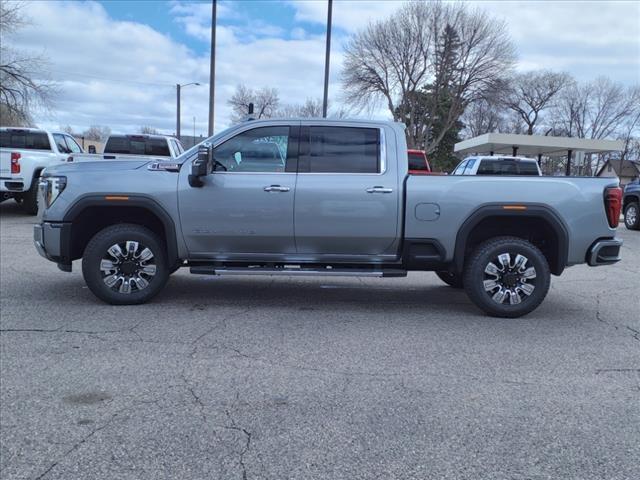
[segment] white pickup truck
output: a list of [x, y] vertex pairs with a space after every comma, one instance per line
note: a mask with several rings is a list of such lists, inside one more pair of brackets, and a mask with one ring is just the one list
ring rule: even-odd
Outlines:
[[181, 143], [177, 138], [169, 136], [152, 134], [115, 134], [108, 137], [103, 154], [97, 154], [93, 153], [87, 154], [73, 155], [70, 161], [122, 160], [131, 157], [138, 159], [146, 157], [150, 159], [174, 159], [183, 153], [184, 149]]
[[34, 215], [38, 212], [37, 198], [38, 190], [38, 180], [43, 169], [49, 166], [68, 161], [72, 154], [83, 153], [82, 149], [70, 134], [59, 132], [53, 132], [32, 128], [24, 128], [2, 127], [0, 131], [0, 202], [13, 198], [22, 205], [26, 213]]

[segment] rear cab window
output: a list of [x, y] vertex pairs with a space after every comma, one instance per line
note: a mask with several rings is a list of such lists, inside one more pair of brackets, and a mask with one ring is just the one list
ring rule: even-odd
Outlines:
[[425, 155], [420, 153], [414, 152], [408, 152], [409, 170], [428, 170], [426, 159]]
[[15, 130], [11, 129], [0, 131], [0, 148], [9, 148], [31, 150], [44, 150], [51, 151], [52, 149], [48, 136], [46, 132], [39, 131]]
[[534, 162], [521, 161], [510, 159], [505, 159], [498, 158], [494, 159], [483, 159], [478, 168], [477, 175], [529, 175], [538, 176], [539, 174], [537, 166]]
[[108, 140], [103, 153], [118, 154], [141, 155], [157, 156], [172, 157], [167, 140], [164, 138], [153, 138], [141, 136], [111, 136]]
[[348, 127], [334, 126], [303, 126], [301, 130], [301, 141], [298, 170], [301, 173], [346, 173], [373, 174], [382, 173], [382, 167], [380, 147], [380, 130], [376, 128]]

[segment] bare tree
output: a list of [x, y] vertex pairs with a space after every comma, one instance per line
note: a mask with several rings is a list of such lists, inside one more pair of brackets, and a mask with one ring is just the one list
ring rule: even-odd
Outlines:
[[107, 137], [111, 134], [111, 129], [106, 126], [96, 125], [92, 125], [86, 130], [81, 134], [86, 140], [99, 141], [105, 141]]
[[504, 96], [504, 102], [507, 108], [515, 112], [517, 120], [524, 123], [523, 133], [533, 135], [536, 124], [540, 121], [542, 112], [552, 106], [554, 98], [565, 88], [571, 84], [572, 80], [567, 73], [558, 73], [546, 70], [542, 70], [516, 74], [509, 83], [508, 88]]
[[[309, 98], [302, 104], [286, 104], [279, 108], [275, 116], [286, 118], [322, 118], [323, 112], [323, 100], [320, 98], [315, 99]], [[348, 109], [342, 108], [335, 110], [331, 110], [331, 104], [329, 104], [328, 118], [346, 118], [348, 115]]]
[[139, 133], [143, 134], [147, 134], [154, 135], [159, 133], [157, 129], [153, 127], [144, 125], [146, 126], [141, 126], [139, 129]]
[[503, 104], [495, 99], [483, 98], [473, 102], [465, 109], [461, 119], [464, 125], [463, 135], [468, 138], [494, 132], [506, 132], [507, 119], [504, 111]]
[[424, 148], [430, 152], [435, 150], [439, 143], [456, 124], [467, 106], [490, 90], [508, 74], [515, 60], [514, 47], [507, 33], [506, 25], [489, 17], [480, 11], [471, 11], [464, 4], [435, 2], [412, 2], [404, 5], [388, 19], [372, 23], [353, 37], [346, 46], [342, 81], [348, 103], [358, 108], [371, 108], [383, 101], [395, 120], [403, 120], [407, 125], [407, 139], [410, 146]]
[[248, 114], [249, 104], [253, 102], [254, 108], [254, 116], [257, 118], [268, 118], [273, 117], [279, 106], [279, 98], [277, 89], [267, 87], [257, 90], [249, 88], [242, 84], [236, 86], [236, 90], [232, 97], [228, 100], [228, 104], [233, 108], [232, 121], [237, 123], [243, 120]]
[[75, 135], [75, 134], [72, 127], [70, 125], [62, 126], [63, 125], [59, 126], [59, 128], [60, 131], [71, 135]]
[[49, 107], [52, 96], [55, 92], [55, 86], [43, 77], [45, 76], [46, 62], [42, 57], [30, 55], [11, 47], [9, 41], [10, 36], [18, 29], [27, 23], [22, 13], [23, 3], [12, 1], [0, 1], [0, 112], [3, 116], [2, 123], [7, 123], [7, 118], [17, 123], [31, 123], [31, 111], [38, 107]]

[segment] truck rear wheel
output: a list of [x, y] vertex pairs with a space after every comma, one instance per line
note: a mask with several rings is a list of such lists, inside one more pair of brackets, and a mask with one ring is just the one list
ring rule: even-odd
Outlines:
[[547, 260], [539, 249], [523, 239], [515, 237], [498, 237], [488, 240], [478, 246], [467, 263], [464, 274], [464, 285], [467, 293], [474, 304], [491, 316], [514, 318], [525, 315], [537, 308], [546, 296], [550, 285], [550, 271]]
[[82, 260], [82, 270], [85, 281], [92, 293], [105, 302], [116, 305], [130, 305], [144, 303], [156, 295], [164, 286], [169, 276], [169, 270], [162, 241], [149, 229], [133, 224], [118, 224], [106, 228], [96, 234], [86, 246]]
[[464, 288], [462, 275], [446, 271], [435, 271], [436, 275], [445, 283], [454, 288], [459, 289]]
[[625, 225], [627, 229], [634, 230], [640, 230], [640, 205], [636, 202], [630, 202], [626, 207], [624, 213], [624, 217]]

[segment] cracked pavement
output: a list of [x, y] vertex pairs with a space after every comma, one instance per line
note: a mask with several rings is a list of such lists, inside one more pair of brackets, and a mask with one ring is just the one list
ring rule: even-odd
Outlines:
[[637, 479], [640, 438], [640, 232], [618, 229], [625, 242], [621, 264], [600, 268], [577, 266], [552, 279], [550, 294], [538, 310], [519, 320], [484, 317], [462, 293], [444, 286], [433, 273], [414, 273], [402, 279], [221, 277], [191, 276], [185, 271], [176, 273], [156, 300], [144, 306], [118, 307], [102, 304], [85, 288], [78, 261], [69, 275], [38, 256], [31, 242], [33, 217], [23, 216], [12, 201], [0, 205], [0, 478], [5, 479], [427, 479]]

